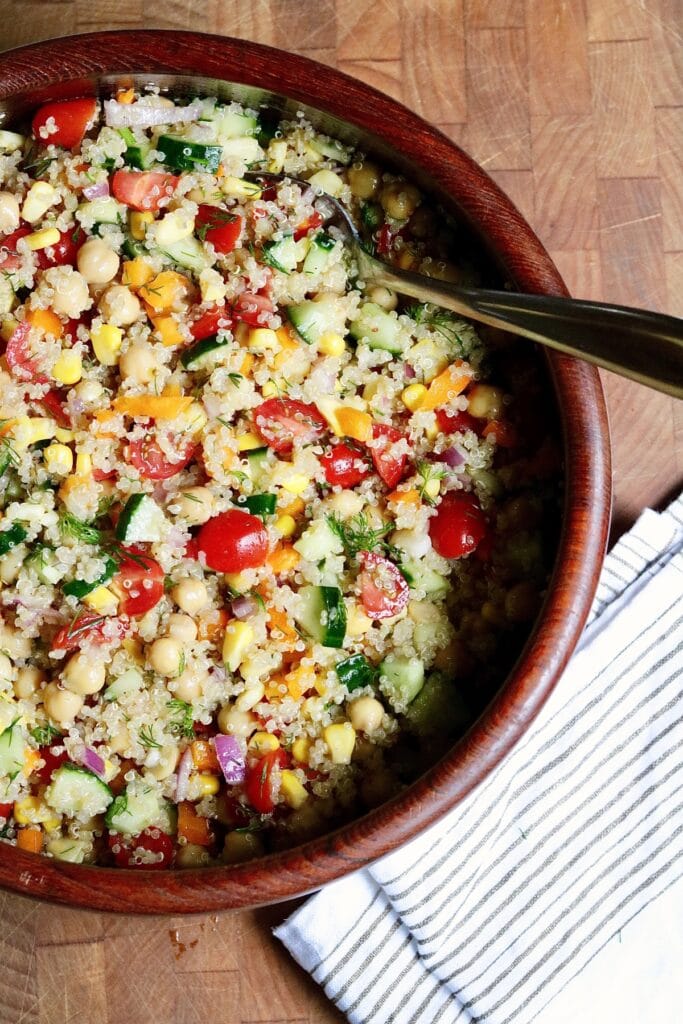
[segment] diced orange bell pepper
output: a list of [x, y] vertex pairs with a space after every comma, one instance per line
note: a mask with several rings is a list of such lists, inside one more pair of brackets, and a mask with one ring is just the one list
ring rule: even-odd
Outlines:
[[210, 846], [213, 841], [213, 836], [208, 819], [197, 815], [193, 804], [186, 800], [178, 804], [178, 815], [177, 826], [178, 836], [183, 838], [189, 843], [201, 846]]
[[291, 545], [284, 544], [277, 545], [267, 558], [267, 563], [275, 574], [283, 574], [295, 568], [298, 564], [300, 560], [300, 556]]
[[165, 312], [180, 308], [185, 297], [191, 288], [191, 284], [187, 277], [175, 271], [165, 270], [158, 274], [140, 289], [139, 295], [151, 309], [153, 314]]
[[201, 617], [198, 624], [198, 640], [207, 640], [214, 645], [222, 643], [224, 632], [229, 619], [229, 615], [226, 609], [213, 609], [209, 614]]
[[430, 411], [445, 405], [463, 391], [470, 384], [472, 377], [471, 368], [463, 360], [458, 360], [433, 379], [420, 407], [420, 411]]
[[362, 443], [366, 443], [371, 438], [373, 422], [372, 417], [367, 413], [356, 409], [352, 407], [341, 407], [336, 412], [336, 420], [343, 435], [355, 439]]
[[25, 827], [17, 830], [16, 843], [17, 847], [28, 852], [41, 853], [43, 845], [43, 834], [41, 828]]
[[413, 488], [405, 491], [396, 490], [387, 495], [387, 502], [392, 503], [399, 503], [415, 505], [420, 505], [420, 499], [419, 492]]
[[239, 372], [245, 377], [249, 377], [253, 368], [255, 361], [255, 356], [251, 353], [245, 353], [240, 366]]
[[287, 325], [278, 329], [276, 333], [280, 346], [280, 350], [274, 357], [273, 364], [276, 369], [280, 369], [287, 361], [295, 350], [300, 349], [300, 344], [293, 334], [291, 328]]
[[133, 396], [115, 398], [113, 405], [114, 411], [128, 416], [167, 420], [173, 419], [189, 408], [193, 401], [192, 396], [170, 396], [144, 394]]
[[192, 759], [195, 769], [200, 772], [206, 772], [216, 774], [220, 774], [220, 767], [214, 747], [208, 740], [202, 739], [198, 739], [192, 742], [191, 747]]
[[56, 338], [61, 338], [64, 331], [64, 326], [58, 316], [53, 312], [47, 309], [37, 309], [29, 311], [26, 318], [33, 328], [40, 330], [44, 333], [52, 335]]
[[268, 608], [269, 622], [267, 624], [269, 631], [276, 630], [283, 634], [284, 639], [295, 641], [298, 639], [298, 634], [293, 626], [289, 617], [284, 611], [270, 607]]
[[150, 316], [156, 333], [159, 337], [165, 347], [177, 347], [186, 344], [186, 340], [175, 317], [169, 315], [165, 316]]
[[289, 694], [293, 699], [298, 700], [309, 690], [315, 686], [316, 679], [314, 670], [309, 666], [304, 666], [300, 665], [286, 674], [284, 678]]
[[139, 290], [154, 277], [154, 270], [145, 260], [140, 257], [134, 259], [123, 263], [122, 272], [122, 283], [133, 290]]
[[133, 88], [126, 88], [122, 89], [119, 89], [116, 94], [116, 101], [122, 104], [129, 104], [133, 103], [135, 96], [135, 92]]
[[278, 509], [278, 513], [284, 515], [289, 515], [296, 519], [300, 515], [305, 511], [305, 503], [303, 499], [297, 496], [296, 498], [283, 507]]
[[37, 750], [26, 748], [24, 756], [24, 762], [23, 773], [26, 778], [30, 777], [36, 766], [37, 762], [41, 760], [41, 756]]

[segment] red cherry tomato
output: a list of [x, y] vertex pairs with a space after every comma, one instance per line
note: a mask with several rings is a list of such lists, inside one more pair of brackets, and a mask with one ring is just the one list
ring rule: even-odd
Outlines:
[[0, 818], [9, 819], [13, 812], [13, 803], [0, 803]]
[[252, 807], [260, 813], [265, 814], [271, 813], [275, 807], [275, 799], [280, 786], [279, 770], [287, 764], [287, 756], [283, 748], [270, 752], [247, 767], [245, 779], [245, 794]]
[[223, 322], [229, 328], [232, 324], [232, 317], [224, 304], [216, 304], [203, 310], [197, 309], [194, 314], [194, 319], [192, 319], [192, 310], [189, 325], [190, 332], [193, 338], [198, 341], [217, 334], [220, 329], [219, 322]]
[[106, 618], [93, 612], [87, 612], [81, 614], [72, 622], [62, 627], [56, 634], [51, 645], [51, 651], [69, 651], [79, 648], [84, 641], [99, 644], [109, 643], [109, 637], [105, 635], [105, 627], [107, 634], [112, 632], [121, 639], [129, 629], [127, 622], [118, 618]]
[[429, 521], [429, 532], [433, 547], [440, 556], [447, 558], [460, 558], [473, 552], [487, 533], [487, 523], [482, 509], [476, 497], [470, 493], [452, 491], [445, 494], [438, 507], [437, 512]]
[[316, 229], [323, 224], [323, 218], [318, 211], [314, 211], [308, 218], [298, 225], [294, 232], [294, 241], [298, 241], [309, 233], [309, 231]]
[[236, 509], [230, 509], [210, 519], [202, 526], [197, 536], [198, 553], [203, 553], [208, 567], [219, 572], [234, 573], [259, 566], [265, 562], [268, 551], [268, 535], [261, 520], [252, 514]]
[[[67, 750], [63, 749], [57, 753], [53, 753], [52, 746], [41, 746], [38, 751], [41, 759], [45, 762], [43, 766], [34, 772], [41, 784], [46, 785], [50, 782], [53, 774], [62, 764], [69, 760], [69, 756]], [[53, 746], [59, 744], [55, 743]]]
[[48, 248], [39, 250], [35, 253], [37, 266], [41, 270], [57, 266], [67, 265], [76, 266], [79, 249], [86, 239], [85, 232], [78, 228], [60, 232], [60, 240]]
[[167, 479], [177, 474], [189, 464], [195, 454], [196, 446], [189, 442], [181, 452], [178, 461], [171, 462], [164, 453], [155, 439], [146, 437], [130, 442], [124, 449], [125, 460], [135, 467], [143, 478], [156, 480]]
[[286, 454], [292, 451], [294, 440], [298, 440], [304, 443], [314, 442], [322, 435], [326, 428], [326, 422], [315, 405], [289, 399], [272, 398], [259, 405], [254, 412], [254, 422], [258, 432], [266, 443], [277, 453]]
[[482, 427], [482, 421], [475, 419], [470, 413], [463, 411], [455, 413], [450, 413], [443, 409], [436, 410], [437, 423], [440, 430], [444, 433], [451, 433], [462, 432], [469, 430], [479, 433]]
[[199, 235], [212, 245], [217, 252], [223, 254], [229, 253], [237, 247], [244, 225], [243, 219], [239, 216], [213, 206], [201, 204], [198, 208], [196, 223], [200, 226]]
[[[96, 100], [92, 98], [80, 98], [49, 103], [42, 107], [35, 113], [32, 123], [32, 133], [35, 139], [44, 145], [55, 144], [71, 150], [81, 143], [89, 124], [93, 120], [96, 109]], [[50, 119], [54, 124], [56, 131], [50, 131], [49, 127], [44, 133], [40, 133]]]
[[[151, 827], [146, 829], [136, 837], [127, 838], [115, 833], [109, 833], [107, 839], [108, 845], [113, 854], [116, 866], [122, 868], [136, 868], [156, 870], [170, 868], [173, 858], [174, 848], [173, 839], [159, 828]], [[154, 858], [149, 857], [153, 854]]]
[[71, 428], [71, 420], [66, 410], [62, 399], [56, 391], [49, 391], [40, 401], [44, 408], [57, 423], [61, 427], [67, 429]]
[[21, 266], [21, 258], [18, 253], [16, 247], [17, 242], [22, 238], [31, 233], [32, 229], [28, 226], [21, 226], [11, 233], [5, 236], [0, 243], [0, 270], [2, 270], [10, 272], [17, 269]]
[[23, 321], [15, 329], [6, 344], [5, 357], [11, 374], [18, 379], [39, 383], [46, 383], [48, 378], [39, 371], [37, 363], [30, 355], [28, 339], [30, 328], [29, 322]]
[[373, 552], [361, 551], [358, 556], [362, 569], [359, 578], [362, 604], [368, 616], [375, 621], [396, 615], [407, 606], [409, 599], [409, 586], [397, 566], [388, 559]]
[[376, 234], [376, 250], [379, 255], [387, 255], [392, 249], [394, 235], [389, 225], [385, 223]]
[[408, 453], [395, 455], [392, 451], [392, 446], [398, 441], [405, 439], [405, 435], [392, 425], [375, 423], [373, 427], [373, 440], [381, 439], [381, 446], [371, 448], [371, 455], [376, 471], [387, 486], [392, 489], [402, 480], [406, 473], [408, 464]]
[[158, 604], [164, 593], [164, 573], [158, 562], [138, 546], [120, 549], [124, 556], [120, 562], [118, 571], [111, 585], [120, 598], [119, 612], [130, 617], [140, 617]]
[[262, 327], [274, 311], [275, 307], [268, 296], [249, 292], [242, 292], [233, 305], [232, 312], [234, 318], [251, 326]]
[[140, 171], [118, 170], [113, 176], [111, 186], [112, 192], [115, 198], [126, 205], [139, 211], [156, 211], [172, 196], [180, 177], [168, 173], [155, 171]]
[[331, 486], [353, 487], [368, 475], [369, 469], [365, 455], [348, 443], [341, 442], [334, 445], [322, 456], [321, 461], [326, 480]]

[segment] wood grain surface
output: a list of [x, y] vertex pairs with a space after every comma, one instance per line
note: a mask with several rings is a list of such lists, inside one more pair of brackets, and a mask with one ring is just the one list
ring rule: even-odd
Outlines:
[[[400, 99], [441, 128], [487, 168], [537, 230], [575, 295], [642, 305], [683, 315], [683, 5], [677, 0], [391, 0], [165, 0], [162, 15], [143, 16], [144, 0], [0, 0], [0, 49], [60, 34], [108, 28], [190, 28], [238, 36], [296, 51], [343, 70]], [[192, 1024], [209, 1019], [214, 1024], [325, 1024], [343, 1019], [270, 937], [270, 926], [283, 918], [287, 908], [184, 919], [130, 918], [66, 910], [8, 895], [0, 897], [0, 1024]], [[645, 505], [663, 502], [683, 481], [683, 406], [605, 373], [612, 428], [615, 466], [615, 531], [622, 531]]]

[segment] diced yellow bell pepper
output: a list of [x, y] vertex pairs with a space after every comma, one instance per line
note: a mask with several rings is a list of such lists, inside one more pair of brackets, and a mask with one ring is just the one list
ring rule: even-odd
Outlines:
[[281, 770], [281, 793], [285, 803], [290, 807], [297, 810], [308, 799], [309, 793], [298, 778], [294, 772], [288, 769]]
[[311, 746], [311, 740], [307, 737], [300, 737], [292, 743], [291, 753], [295, 760], [301, 763], [308, 763]]
[[249, 332], [247, 342], [249, 350], [260, 354], [269, 351], [279, 351], [280, 344], [277, 332], [268, 328], [252, 328]]
[[137, 417], [168, 420], [174, 419], [192, 405], [194, 401], [191, 396], [173, 396], [142, 394], [143, 395], [128, 396], [116, 398], [113, 403], [113, 408], [115, 412], [132, 417]]
[[356, 409], [352, 407], [341, 407], [337, 412], [336, 417], [339, 427], [343, 435], [355, 439], [362, 443], [366, 443], [372, 436], [372, 429], [373, 421], [371, 415], [367, 413]]
[[102, 585], [97, 587], [83, 598], [83, 602], [99, 614], [104, 615], [115, 615], [118, 609], [119, 600], [112, 590]]
[[76, 472], [80, 477], [89, 476], [92, 472], [92, 460], [89, 454], [84, 452], [78, 452], [76, 458]]
[[23, 773], [26, 778], [30, 777], [35, 769], [38, 761], [41, 760], [41, 756], [37, 750], [30, 748], [26, 748], [24, 754], [24, 760]]
[[46, 228], [24, 236], [26, 243], [31, 251], [38, 251], [57, 244], [60, 240], [60, 232], [55, 228]]
[[287, 538], [292, 536], [296, 530], [297, 526], [295, 519], [289, 515], [280, 515], [275, 521], [274, 526], [280, 535]]
[[259, 199], [262, 194], [262, 190], [260, 186], [253, 182], [231, 176], [224, 176], [221, 181], [221, 186], [222, 190], [225, 194], [239, 198], [253, 201]]
[[356, 738], [356, 733], [350, 722], [329, 724], [323, 731], [323, 737], [330, 751], [330, 758], [334, 764], [350, 764]]
[[266, 399], [279, 396], [279, 389], [274, 381], [270, 380], [261, 386], [261, 393], [263, 398]]
[[472, 374], [469, 365], [460, 360], [458, 360], [433, 379], [420, 407], [421, 411], [434, 410], [446, 404], [462, 392], [472, 380]]
[[232, 621], [227, 626], [224, 638], [222, 653], [224, 663], [231, 673], [237, 671], [249, 645], [253, 642], [255, 634], [253, 629], [248, 623], [240, 621]]
[[119, 89], [116, 94], [116, 99], [118, 103], [125, 104], [132, 104], [135, 98], [135, 92], [132, 87], [128, 88]]
[[280, 743], [278, 739], [274, 734], [264, 731], [258, 731], [252, 735], [248, 743], [248, 750], [260, 756], [273, 751], [280, 747]]
[[297, 496], [304, 492], [311, 482], [309, 477], [303, 474], [292, 474], [283, 484], [283, 489]]
[[122, 329], [112, 324], [103, 323], [91, 330], [91, 337], [94, 353], [101, 364], [108, 366], [113, 366], [117, 364], [122, 343]]
[[422, 383], [413, 383], [405, 388], [401, 395], [402, 400], [407, 409], [412, 412], [416, 411], [421, 408], [423, 402], [427, 394], [427, 389]]
[[243, 357], [238, 371], [245, 377], [249, 377], [255, 362], [255, 356], [247, 351]]
[[257, 449], [264, 446], [264, 441], [257, 435], [251, 432], [248, 432], [237, 436], [238, 451], [248, 451]]

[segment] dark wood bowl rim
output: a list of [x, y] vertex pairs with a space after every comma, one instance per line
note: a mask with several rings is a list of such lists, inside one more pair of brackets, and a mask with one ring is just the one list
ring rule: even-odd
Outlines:
[[[391, 851], [439, 819], [484, 780], [526, 731], [555, 685], [578, 640], [592, 602], [607, 542], [611, 503], [609, 437], [606, 411], [598, 374], [592, 367], [559, 355], [549, 355], [548, 363], [557, 393], [564, 434], [567, 493], [562, 536], [552, 584], [543, 612], [516, 666], [494, 701], [450, 754], [400, 796], [339, 830], [296, 848], [242, 865], [177, 872], [126, 871], [69, 864], [23, 852], [0, 842], [0, 885], [23, 894], [100, 911], [179, 914], [256, 906], [302, 895], [365, 865]], [[44, 89], [46, 99], [59, 83], [127, 73], [195, 75], [265, 88], [332, 114], [350, 124], [377, 135], [425, 171], [442, 191], [449, 194], [498, 258], [499, 263], [520, 290], [557, 295], [567, 294], [562, 279], [533, 231], [488, 175], [447, 137], [398, 102], [337, 71], [297, 55], [237, 39], [188, 32], [116, 31], [50, 40], [0, 54], [0, 103], [24, 92]]]

